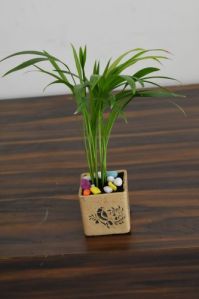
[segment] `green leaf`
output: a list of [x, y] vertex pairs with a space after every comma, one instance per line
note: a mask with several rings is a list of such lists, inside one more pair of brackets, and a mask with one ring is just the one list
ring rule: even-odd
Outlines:
[[146, 80], [143, 78], [143, 80], [142, 78], [143, 82], [151, 84], [156, 86], [162, 89], [162, 90], [169, 91], [169, 90], [159, 85], [158, 83]]
[[83, 52], [82, 48], [80, 46], [79, 51], [79, 60], [81, 65], [83, 66], [84, 63]]
[[33, 66], [36, 68], [41, 72], [45, 74], [47, 74], [57, 79], [60, 79], [58, 76], [48, 71], [47, 71], [40, 67], [36, 65]]
[[[52, 84], [55, 84], [56, 81], [56, 83], [60, 83], [64, 84], [69, 87], [72, 92], [73, 92], [73, 85], [72, 85], [67, 81], [60, 79], [61, 78], [56, 75], [43, 69], [42, 68], [35, 65], [34, 66], [42, 73], [44, 73], [49, 75], [57, 79], [57, 80], [52, 82]], [[44, 90], [50, 85], [51, 85], [51, 83], [45, 87]]]
[[56, 84], [63, 84], [67, 85], [68, 84], [64, 81], [59, 79], [57, 80], [56, 80], [48, 84], [43, 90], [43, 92], [50, 86]]
[[35, 51], [29, 50], [30, 51], [25, 51], [17, 52], [6, 57], [1, 60], [0, 61], [1, 62], [5, 60], [16, 56], [29, 54], [30, 55], [36, 55], [45, 56], [43, 52], [39, 51]]
[[134, 95], [136, 91], [136, 87], [135, 82], [132, 78], [132, 77], [126, 75], [122, 75], [119, 77], [121, 77], [125, 80], [126, 80], [128, 85], [131, 87], [132, 93]]
[[137, 82], [140, 83], [140, 84], [143, 88], [145, 86], [143, 80], [140, 78], [138, 78], [134, 76], [131, 77]]
[[108, 61], [108, 62], [104, 70], [103, 75], [103, 76], [107, 76], [106, 75], [108, 71], [111, 60], [111, 57]]
[[77, 105], [77, 109], [79, 109], [80, 105], [82, 108], [84, 104], [86, 104], [85, 88], [89, 85], [88, 84], [87, 82], [84, 83], [75, 85], [74, 88], [74, 92], [73, 90], [75, 97], [75, 98]]
[[128, 51], [127, 51], [121, 55], [114, 61], [113, 62], [110, 66], [108, 70], [108, 73], [110, 73], [120, 62], [125, 56], [132, 52], [137, 51], [141, 51], [145, 49], [139, 48], [135, 48], [137, 49], [132, 49]]
[[95, 75], [91, 75], [90, 80], [90, 85], [92, 91], [98, 83], [101, 78], [101, 76], [99, 75], [93, 74]]
[[152, 76], [148, 77], [144, 77], [143, 79], [164, 79], [173, 80], [179, 82], [180, 82], [180, 81], [174, 78], [165, 76]]
[[119, 115], [125, 122], [127, 125], [128, 122], [127, 118], [124, 112], [125, 111], [121, 111]]
[[96, 59], [94, 65], [93, 70], [93, 74], [95, 74], [99, 75], [100, 65], [100, 61], [96, 62], [98, 61]]
[[96, 74], [96, 71], [97, 61], [95, 60], [93, 68], [93, 74]]
[[82, 79], [82, 71], [80, 62], [77, 54], [76, 50], [72, 44], [71, 45], [72, 49], [74, 58], [77, 71], [80, 78], [80, 82], [84, 81]]
[[96, 71], [98, 75], [100, 71], [100, 61], [98, 61]]
[[84, 66], [85, 66], [87, 55], [87, 46], [85, 44], [83, 56], [84, 56]]
[[162, 52], [160, 51], [164, 52], [168, 52], [167, 53], [169, 52], [163, 49], [151, 49], [147, 50], [144, 50], [138, 53], [129, 59], [134, 60], [139, 58], [137, 57], [139, 57], [149, 52]]
[[130, 90], [124, 90], [120, 92], [119, 92], [114, 96], [116, 96], [116, 100], [119, 101], [122, 99], [125, 99], [129, 97], [132, 97], [132, 91]]
[[174, 105], [176, 107], [183, 113], [186, 118], [187, 116], [187, 115], [184, 109], [179, 105], [175, 102], [171, 100], [167, 100]]
[[62, 72], [62, 73], [71, 75], [79, 79], [79, 76], [69, 71], [61, 70], [63, 69], [57, 70], [55, 69], [52, 71], [57, 72]]
[[68, 79], [66, 77], [62, 72], [59, 66], [56, 62], [57, 59], [50, 55], [47, 51], [43, 51], [43, 52], [46, 56], [52, 65], [58, 72], [60, 76], [61, 79], [68, 83], [69, 83]]
[[133, 77], [140, 78], [145, 76], [153, 72], [159, 71], [160, 70], [159, 68], [151, 67], [147, 67], [145, 68], [144, 68], [134, 74]]
[[109, 105], [111, 109], [112, 109], [116, 101], [116, 96], [114, 95], [110, 95], [110, 97], [108, 99]]
[[[169, 58], [165, 56], [155, 55], [148, 56], [142, 57], [145, 53], [150, 52], [161, 51], [169, 53], [168, 52], [168, 51], [161, 49], [153, 49], [147, 50], [143, 49], [139, 49], [139, 53], [133, 56], [123, 63], [119, 65], [114, 67], [114, 68], [110, 71], [118, 74], [120, 73], [128, 67], [132, 65], [141, 60], [148, 59], [152, 59], [160, 63], [161, 63], [160, 59], [167, 59]], [[123, 56], [125, 54], [124, 52]], [[122, 56], [121, 54], [120, 58]]]
[[161, 59], [169, 59], [165, 56], [145, 56], [147, 57], [142, 57], [134, 59], [130, 59], [118, 67], [116, 71], [114, 71], [118, 74], [120, 73], [129, 67], [135, 64], [140, 61], [145, 60], [154, 60], [159, 63], [161, 64], [160, 58]]
[[184, 96], [179, 94], [167, 91], [155, 90], [146, 90], [144, 91], [137, 91], [136, 96], [145, 97], [184, 97]]
[[39, 62], [46, 61], [49, 59], [45, 58], [34, 58], [29, 60], [28, 60], [24, 62], [13, 68], [4, 74], [3, 77], [9, 74], [20, 70], [35, 64]]
[[86, 60], [86, 45], [83, 52], [83, 50], [80, 46], [79, 51], [79, 60], [83, 71], [85, 66]]
[[170, 93], [170, 90], [168, 88], [164, 87], [163, 87], [157, 83], [152, 81], [146, 80], [144, 79], [146, 78], [141, 79], [145, 82], [153, 85], [160, 88], [160, 89]]

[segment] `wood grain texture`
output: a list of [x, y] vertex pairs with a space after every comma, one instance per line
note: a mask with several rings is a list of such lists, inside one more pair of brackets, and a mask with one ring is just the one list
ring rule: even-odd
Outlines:
[[173, 251], [157, 250], [142, 252], [127, 252], [123, 250], [119, 252], [115, 252], [82, 254], [73, 254], [61, 256], [23, 258], [3, 260], [0, 265], [0, 269], [3, 273], [0, 283], [1, 298], [14, 298], [18, 299], [35, 298], [46, 298], [50, 299], [59, 298], [68, 298], [72, 299], [81, 298], [125, 298], [129, 299], [133, 298], [140, 299], [178, 298], [186, 299], [188, 298], [197, 299], [199, 293], [198, 274], [199, 270], [198, 257], [198, 253], [195, 249], [179, 250], [174, 249]]
[[83, 234], [78, 198], [79, 174], [87, 170], [81, 135], [81, 116], [72, 116], [75, 109], [74, 102], [70, 96], [64, 96], [0, 101], [0, 282], [0, 298], [90, 298], [172, 298], [182, 299], [199, 298], [199, 86], [184, 86], [180, 91], [188, 97], [173, 100], [186, 111], [187, 118], [167, 99], [135, 99], [127, 109], [128, 122], [127, 126], [122, 119], [117, 122], [112, 135], [108, 157], [108, 164], [110, 169], [126, 168], [128, 172], [129, 196], [131, 204], [133, 231], [130, 235], [85, 238]]

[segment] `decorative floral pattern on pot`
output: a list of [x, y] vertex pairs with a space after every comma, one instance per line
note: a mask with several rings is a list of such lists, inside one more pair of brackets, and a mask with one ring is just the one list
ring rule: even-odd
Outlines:
[[113, 207], [109, 208], [111, 209], [106, 209], [103, 207], [98, 208], [96, 212], [96, 213], [93, 214], [89, 216], [89, 220], [94, 221], [96, 225], [97, 224], [101, 224], [100, 223], [104, 225], [108, 228], [109, 228], [115, 225], [119, 225], [124, 223], [125, 216], [124, 213], [124, 209], [121, 207], [119, 206], [115, 208]]

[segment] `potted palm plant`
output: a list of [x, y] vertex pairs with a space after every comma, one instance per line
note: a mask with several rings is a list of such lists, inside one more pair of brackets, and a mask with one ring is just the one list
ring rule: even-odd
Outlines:
[[[130, 222], [130, 214], [128, 192], [127, 172], [123, 169], [111, 170], [107, 171], [107, 148], [113, 126], [116, 121], [120, 116], [124, 117], [124, 111], [127, 105], [136, 97], [172, 97], [178, 95], [160, 86], [154, 80], [159, 78], [163, 79], [176, 80], [172, 78], [152, 74], [159, 71], [159, 68], [152, 66], [142, 68], [134, 73], [126, 74], [127, 69], [142, 61], [150, 61], [159, 63], [163, 60], [168, 58], [168, 52], [162, 49], [157, 49], [149, 50], [138, 48], [125, 52], [113, 61], [110, 58], [102, 70], [100, 61], [95, 61], [92, 73], [88, 78], [85, 68], [87, 56], [87, 47], [79, 47], [78, 52], [72, 44], [72, 49], [76, 70], [73, 72], [66, 62], [61, 60], [45, 51], [26, 51], [18, 52], [8, 56], [1, 60], [2, 61], [18, 56], [30, 55], [34, 56], [6, 72], [4, 76], [31, 66], [39, 72], [52, 77], [53, 81], [46, 86], [48, 87], [54, 84], [64, 84], [72, 93], [76, 102], [76, 109], [75, 114], [79, 113], [82, 115], [85, 150], [88, 167], [87, 172], [82, 174], [80, 180], [79, 197], [84, 229], [86, 236], [128, 233], [131, 229]], [[144, 88], [147, 82], [160, 88], [151, 90]], [[51, 68], [50, 70], [43, 67], [43, 62], [50, 64]]]

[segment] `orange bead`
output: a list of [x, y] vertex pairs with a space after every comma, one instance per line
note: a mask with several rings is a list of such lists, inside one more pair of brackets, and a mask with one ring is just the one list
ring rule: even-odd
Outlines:
[[84, 191], [83, 189], [83, 195], [86, 196], [90, 195], [91, 191], [89, 189], [85, 189]]

